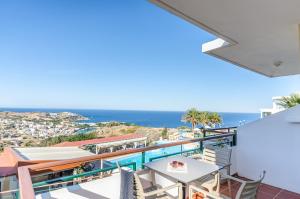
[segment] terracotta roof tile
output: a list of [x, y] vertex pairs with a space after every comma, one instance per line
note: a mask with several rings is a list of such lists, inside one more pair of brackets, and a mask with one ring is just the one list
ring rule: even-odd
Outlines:
[[81, 146], [93, 144], [98, 144], [112, 142], [120, 141], [125, 140], [135, 139], [144, 137], [143, 135], [137, 134], [125, 134], [127, 135], [116, 136], [112, 137], [102, 138], [87, 140], [82, 141], [68, 142], [63, 142], [52, 146], [66, 147], [73, 146]]

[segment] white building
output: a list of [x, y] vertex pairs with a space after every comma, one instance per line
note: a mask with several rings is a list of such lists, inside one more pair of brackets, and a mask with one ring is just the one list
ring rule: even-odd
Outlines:
[[300, 148], [299, 142], [300, 138], [300, 105], [297, 106], [250, 123], [238, 127], [238, 143], [236, 151], [236, 162], [238, 174], [250, 178], [254, 179], [261, 170], [266, 170], [267, 172], [265, 183], [292, 191], [300, 193], [300, 174], [299, 170], [300, 166], [300, 160], [299, 156]]
[[263, 118], [272, 114], [285, 110], [285, 108], [283, 108], [283, 107], [279, 105], [279, 100], [283, 97], [281, 96], [275, 96], [277, 97], [272, 97], [272, 108], [266, 108], [260, 109], [261, 114], [261, 118]]

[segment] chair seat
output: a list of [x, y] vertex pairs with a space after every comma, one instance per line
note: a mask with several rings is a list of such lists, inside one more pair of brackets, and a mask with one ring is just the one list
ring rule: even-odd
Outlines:
[[[215, 182], [215, 180], [214, 175], [210, 175], [207, 177], [202, 179], [196, 180], [198, 181], [193, 182], [193, 184], [200, 186], [209, 190], [212, 188]], [[224, 181], [228, 180], [225, 176], [224, 178], [221, 174], [220, 183], [226, 182]]]
[[[146, 197], [146, 199], [170, 199], [171, 197], [165, 193], [157, 195], [155, 195]], [[162, 188], [161, 186], [157, 185], [153, 185], [153, 186], [145, 188], [144, 191], [146, 193], [148, 192], [157, 190]]]
[[170, 197], [165, 194], [163, 195], [158, 195], [160, 196], [155, 195], [146, 197], [146, 199], [170, 199]]
[[[209, 175], [208, 177], [198, 180], [192, 183], [194, 185], [199, 186], [197, 187], [202, 187], [210, 191], [214, 188], [215, 182], [215, 180], [214, 175]], [[220, 182], [222, 183], [223, 182], [228, 179], [221, 176]]]
[[152, 191], [154, 191], [161, 188], [162, 187], [158, 185], [154, 185], [149, 187], [148, 187], [144, 189], [144, 193], [145, 191], [146, 193]]
[[146, 199], [170, 199], [170, 198], [167, 194], [163, 194], [161, 195], [154, 195], [146, 197]]
[[[216, 195], [218, 199], [232, 199], [232, 198], [227, 196], [223, 194], [218, 194], [214, 192], [212, 193]], [[203, 195], [201, 192], [195, 192], [192, 194], [200, 194], [197, 196], [201, 196], [200, 197], [201, 198], [203, 198], [207, 199], [206, 198], [212, 199], [210, 198], [216, 199], [213, 197], [207, 197], [205, 198]], [[195, 198], [199, 198], [199, 197], [198, 197]], [[193, 196], [192, 198], [194, 198]]]
[[209, 175], [208, 177], [200, 179], [192, 183], [195, 184], [193, 185], [200, 186], [209, 190], [210, 190], [213, 185], [215, 181], [214, 177], [213, 175]]

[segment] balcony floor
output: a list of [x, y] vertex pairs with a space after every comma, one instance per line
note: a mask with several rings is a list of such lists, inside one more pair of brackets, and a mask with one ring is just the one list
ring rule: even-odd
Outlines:
[[[300, 199], [300, 194], [299, 194], [292, 192], [279, 188], [269, 185], [265, 184], [261, 184], [258, 191], [258, 199]], [[234, 196], [235, 196], [240, 186], [240, 183], [232, 181], [231, 180], [232, 194]], [[221, 191], [224, 195], [229, 196], [230, 196], [227, 184], [226, 182], [221, 185]]]
[[[101, 179], [91, 181], [76, 185], [48, 192], [41, 194], [36, 195], [36, 199], [50, 199], [57, 198], [72, 199], [95, 198], [109, 199], [112, 198], [119, 198], [119, 191], [120, 177], [119, 172], [108, 177]], [[265, 184], [261, 184], [258, 193], [258, 199], [300, 199], [300, 194], [295, 193], [282, 189]], [[226, 182], [221, 185], [221, 193], [232, 198], [234, 198], [241, 184], [235, 181], [231, 181], [232, 196], [230, 196], [227, 183]], [[145, 187], [150, 185], [148, 181], [144, 180], [142, 182]], [[99, 189], [99, 187], [105, 187], [105, 189]], [[245, 180], [248, 180], [244, 178], [238, 177]]]

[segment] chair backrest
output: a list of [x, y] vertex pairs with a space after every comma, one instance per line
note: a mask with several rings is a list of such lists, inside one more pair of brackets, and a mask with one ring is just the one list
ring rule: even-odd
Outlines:
[[129, 170], [121, 169], [120, 176], [121, 176], [120, 191], [120, 199], [131, 199], [135, 198], [135, 189], [136, 187], [134, 178], [134, 174], [133, 172]]
[[245, 181], [241, 186], [237, 193], [236, 198], [237, 199], [255, 199], [256, 197], [258, 188], [265, 176], [266, 171], [263, 171], [263, 173], [260, 178], [259, 180], [255, 181]]
[[137, 182], [135, 174], [133, 171], [127, 168], [121, 168], [118, 161], [116, 164], [119, 170], [120, 174], [121, 181], [120, 186], [120, 199], [136, 199], [134, 198], [140, 199], [137, 195], [138, 188], [137, 185], [139, 184], [140, 187], [141, 183], [139, 179], [138, 180], [138, 184]]
[[137, 173], [134, 173], [135, 189], [136, 189], [135, 192], [136, 190], [135, 195], [136, 199], [142, 199], [146, 198], [144, 196], [144, 189], [141, 182], [140, 178]]
[[[227, 166], [228, 166], [226, 169], [227, 169], [229, 173], [229, 166], [230, 165], [231, 161], [231, 154], [232, 150], [230, 147], [226, 146], [221, 147], [209, 145], [205, 147], [203, 153], [203, 160], [207, 162], [215, 164], [221, 167], [221, 168]], [[228, 172], [227, 174], [229, 174]]]

